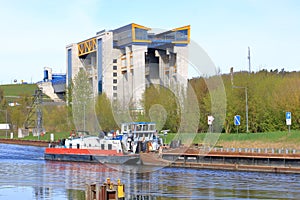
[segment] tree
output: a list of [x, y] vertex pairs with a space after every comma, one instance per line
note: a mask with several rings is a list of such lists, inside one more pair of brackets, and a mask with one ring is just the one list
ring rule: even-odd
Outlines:
[[94, 99], [94, 98], [90, 81], [87, 74], [85, 70], [80, 70], [74, 79], [72, 91], [72, 109], [73, 119], [75, 126], [77, 130], [89, 131], [96, 134], [100, 131], [95, 112]]
[[156, 123], [158, 130], [165, 129], [170, 129], [171, 132], [177, 132], [180, 126], [180, 122], [181, 110], [179, 102], [176, 96], [171, 90], [160, 85], [152, 85], [146, 89], [143, 97], [142, 104], [144, 105], [145, 113], [144, 112], [145, 118]]
[[114, 114], [113, 116], [112, 106], [110, 101], [107, 97], [105, 93], [102, 93], [102, 94], [98, 96], [96, 103], [96, 113], [101, 129], [102, 130], [107, 132], [111, 130], [112, 129], [116, 129], [118, 126], [115, 121]]

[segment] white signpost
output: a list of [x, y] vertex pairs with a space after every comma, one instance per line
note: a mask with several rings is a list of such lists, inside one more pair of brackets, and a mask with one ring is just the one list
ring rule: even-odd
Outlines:
[[208, 120], [209, 130], [210, 134], [212, 131], [212, 124], [214, 120], [214, 117], [210, 115], [209, 117], [208, 115]]
[[292, 123], [291, 122], [291, 112], [286, 112], [286, 125], [288, 126], [288, 130], [290, 133], [290, 127]]

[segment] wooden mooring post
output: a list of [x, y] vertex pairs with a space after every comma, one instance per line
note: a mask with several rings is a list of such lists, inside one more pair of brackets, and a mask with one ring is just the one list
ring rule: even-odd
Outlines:
[[117, 184], [113, 184], [110, 179], [111, 178], [107, 178], [107, 181], [102, 184], [91, 184], [86, 186], [85, 197], [86, 195], [86, 200], [124, 200], [125, 198], [125, 188], [123, 183], [122, 185], [120, 179], [119, 178]]

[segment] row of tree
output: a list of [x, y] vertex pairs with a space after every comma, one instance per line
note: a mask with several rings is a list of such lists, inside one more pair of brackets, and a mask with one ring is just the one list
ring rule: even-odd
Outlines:
[[[207, 78], [209, 79], [201, 78], [189, 80], [197, 95], [201, 113], [211, 113], [213, 116], [212, 107], [208, 106], [211, 96], [217, 92], [221, 94], [220, 90], [225, 90], [226, 98], [226, 114], [223, 122], [218, 122], [217, 126], [222, 126], [222, 131], [227, 133], [236, 132], [237, 127], [242, 132], [246, 132], [246, 96], [247, 94], [248, 108], [248, 122], [249, 132], [267, 132], [280, 130], [283, 131], [287, 129], [285, 116], [286, 112], [292, 112], [292, 129], [300, 129], [300, 72], [268, 72], [267, 70], [263, 70], [256, 73], [239, 72], [234, 74], [233, 76], [229, 74], [221, 76], [224, 85], [219, 85], [215, 88], [209, 90], [206, 83], [215, 77]], [[205, 131], [206, 129], [207, 120], [206, 116], [202, 116], [199, 125], [199, 131]], [[234, 115], [241, 115], [241, 125], [238, 127], [234, 125]]]
[[[108, 131], [112, 129], [119, 129], [118, 125], [122, 122], [133, 119], [137, 121], [155, 121], [159, 130], [164, 129], [168, 129], [172, 132], [207, 132], [209, 127], [207, 121], [209, 114], [215, 118], [211, 126], [215, 132], [221, 132], [230, 133], [238, 131], [241, 132], [246, 132], [246, 96], [247, 94], [248, 112], [248, 124], [249, 132], [265, 132], [281, 130], [287, 130], [285, 119], [285, 114], [287, 111], [292, 112], [292, 129], [300, 129], [300, 72], [280, 72], [263, 70], [255, 73], [240, 72], [233, 75], [227, 74], [204, 78], [205, 77], [191, 79], [186, 90], [180, 89], [177, 93], [167, 87], [157, 85], [153, 85], [147, 88], [140, 103], [144, 108], [144, 112], [125, 111], [116, 101], [111, 102], [105, 94], [101, 94], [95, 99], [90, 99], [92, 91], [88, 88], [89, 84], [87, 76], [84, 72], [80, 72], [74, 82], [74, 84], [68, 91], [70, 98], [67, 99], [68, 104], [61, 106], [43, 106], [43, 124], [46, 130], [55, 132], [66, 131], [73, 129], [90, 130], [96, 132], [101, 130]], [[19, 99], [20, 106], [11, 107], [7, 106], [3, 91], [0, 87], [0, 110], [7, 110], [8, 114], [8, 121], [12, 123], [15, 130], [24, 127], [24, 122], [28, 113], [28, 108], [32, 103], [32, 97], [24, 96]], [[238, 127], [234, 125], [234, 115], [241, 115], [241, 125]], [[5, 122], [5, 112], [0, 112], [0, 122]]]

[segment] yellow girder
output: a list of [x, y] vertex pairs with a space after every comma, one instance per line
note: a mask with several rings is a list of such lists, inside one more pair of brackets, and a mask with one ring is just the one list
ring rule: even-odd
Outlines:
[[96, 42], [96, 38], [92, 38], [81, 42], [77, 44], [78, 48], [78, 55], [79, 57], [83, 55], [88, 54], [92, 52], [96, 51], [97, 47]]

